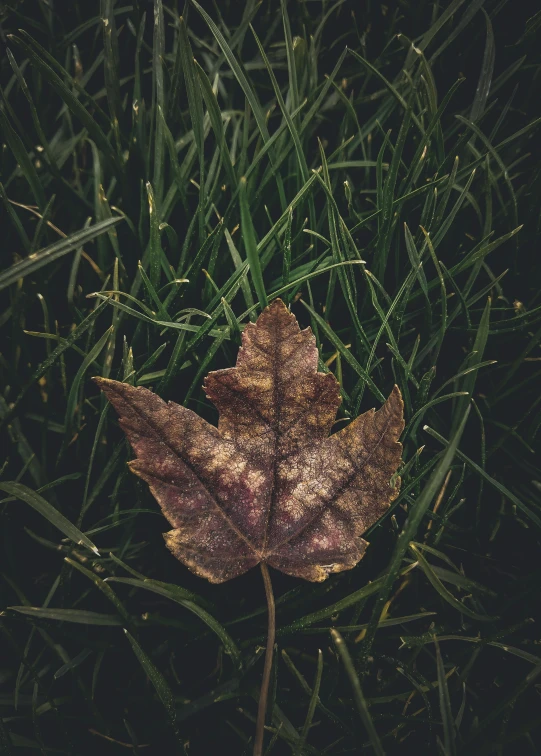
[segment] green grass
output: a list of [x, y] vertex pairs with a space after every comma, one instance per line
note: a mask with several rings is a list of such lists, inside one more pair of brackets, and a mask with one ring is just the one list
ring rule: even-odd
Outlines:
[[539, 260], [541, 194], [539, 13], [529, 18], [525, 4], [501, 2], [352, 2], [192, 3], [184, 9], [171, 0], [56, 4], [13, 0], [0, 6], [1, 33], [9, 50], [0, 61], [1, 186], [0, 367], [2, 590], [0, 684], [0, 753], [5, 754], [251, 754], [266, 628], [265, 594], [258, 570], [218, 587], [195, 577], [166, 551], [161, 534], [169, 528], [146, 487], [126, 470], [131, 451], [91, 376], [100, 375], [143, 385], [217, 422], [200, 384], [208, 371], [233, 365], [243, 328], [275, 295], [284, 298], [303, 325], [313, 327], [321, 354], [320, 370], [333, 370], [343, 390], [338, 426], [382, 401], [396, 382], [404, 395], [406, 416], [401, 494], [386, 517], [368, 533], [368, 554], [355, 569], [316, 586], [272, 573], [277, 602], [277, 644], [265, 747], [271, 756], [340, 754], [539, 754], [540, 588], [541, 266]]

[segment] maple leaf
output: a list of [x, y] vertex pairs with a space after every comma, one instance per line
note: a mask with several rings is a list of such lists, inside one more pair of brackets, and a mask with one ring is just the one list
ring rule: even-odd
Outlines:
[[245, 326], [236, 367], [209, 373], [203, 386], [220, 413], [217, 429], [190, 410], [171, 402], [167, 403], [147, 389], [103, 378], [94, 378], [120, 416], [120, 422], [137, 456], [129, 468], [147, 482], [173, 529], [163, 537], [172, 553], [194, 573], [218, 584], [235, 577], [260, 563], [311, 581], [322, 581], [331, 573], [353, 568], [362, 557], [368, 543], [360, 536], [381, 516], [398, 493], [400, 479], [389, 485], [401, 458], [401, 444], [397, 441], [404, 427], [402, 398], [397, 385], [379, 411], [369, 410], [338, 432], [329, 436], [340, 403], [339, 384], [333, 374], [317, 372], [318, 352], [311, 329], [300, 330], [296, 319], [278, 298], [260, 314], [256, 323]]

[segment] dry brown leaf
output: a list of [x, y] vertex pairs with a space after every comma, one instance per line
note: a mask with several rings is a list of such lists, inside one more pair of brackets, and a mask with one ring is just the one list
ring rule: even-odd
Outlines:
[[397, 441], [403, 429], [403, 402], [397, 385], [379, 411], [369, 410], [334, 435], [329, 435], [340, 403], [339, 384], [332, 374], [317, 373], [318, 352], [311, 329], [300, 330], [297, 321], [278, 298], [244, 329], [236, 367], [209, 373], [204, 390], [220, 412], [218, 429], [184, 407], [163, 400], [149, 390], [102, 378], [95, 379], [120, 416], [120, 422], [138, 458], [129, 464], [133, 472], [146, 481], [174, 530], [164, 535], [168, 547], [177, 558], [197, 574], [217, 584], [235, 577], [261, 563], [309, 581], [323, 581], [329, 574], [353, 568], [362, 557], [367, 545], [361, 536], [384, 513], [399, 491], [399, 478], [391, 488], [390, 481], [400, 462], [401, 444]]

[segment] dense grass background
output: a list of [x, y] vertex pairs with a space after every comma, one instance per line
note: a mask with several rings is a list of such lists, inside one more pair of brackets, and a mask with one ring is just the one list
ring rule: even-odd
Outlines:
[[526, 4], [503, 0], [368, 2], [206, 2], [185, 7], [173, 0], [50, 3], [16, 0], [1, 3], [1, 381], [2, 656], [0, 663], [0, 751], [4, 754], [250, 754], [266, 630], [264, 591], [258, 570], [219, 587], [192, 576], [165, 548], [160, 534], [169, 528], [144, 485], [126, 471], [131, 452], [91, 377], [98, 374], [147, 386], [216, 422], [216, 414], [200, 388], [206, 371], [233, 365], [243, 325], [278, 293], [317, 335], [322, 370], [333, 370], [343, 388], [339, 424], [382, 401], [396, 381], [404, 394], [406, 410], [401, 494], [387, 517], [369, 532], [370, 549], [356, 569], [312, 586], [273, 572], [279, 632], [266, 741], [268, 754], [537, 754], [539, 737], [541, 468], [539, 462], [541, 323], [539, 92], [541, 13], [529, 18]]

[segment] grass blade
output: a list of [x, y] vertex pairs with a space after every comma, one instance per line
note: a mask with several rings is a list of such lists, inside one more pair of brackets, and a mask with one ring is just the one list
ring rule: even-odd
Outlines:
[[83, 610], [21, 606], [10, 606], [9, 609], [30, 617], [37, 619], [45, 619], [87, 625], [110, 626], [122, 626], [122, 620], [118, 616]]
[[439, 490], [455, 455], [471, 408], [468, 407], [454, 435], [449, 443], [440, 461], [408, 515], [408, 518], [398, 538], [389, 567], [389, 570], [382, 585], [372, 613], [370, 624], [363, 643], [363, 661], [365, 661], [370, 651], [375, 635], [378, 623], [385, 604], [389, 597], [392, 586], [398, 574], [402, 560], [407, 551], [410, 541], [414, 540], [417, 531], [434, 497]]
[[179, 750], [179, 754], [186, 756], [186, 752], [179, 728], [175, 703], [173, 694], [164, 676], [156, 667], [135, 638], [127, 631], [127, 630], [123, 630], [133, 650], [145, 673], [152, 684], [165, 709], [176, 739]]
[[268, 303], [262, 272], [257, 242], [248, 204], [246, 193], [246, 177], [240, 179], [240, 200], [241, 222], [242, 236], [245, 248], [247, 258], [254, 285], [259, 301], [261, 308], [266, 307]]
[[0, 490], [28, 504], [75, 543], [85, 546], [96, 555], [99, 556], [98, 550], [91, 540], [86, 536], [55, 508], [41, 496], [24, 485], [17, 482], [0, 482]]
[[82, 245], [102, 234], [119, 222], [122, 218], [110, 218], [76, 232], [59, 241], [28, 256], [0, 273], [0, 290], [35, 272], [44, 266], [75, 250]]
[[225, 650], [231, 657], [236, 666], [240, 666], [241, 662], [240, 653], [236, 645], [231, 637], [223, 627], [204, 609], [192, 600], [193, 595], [188, 594], [180, 587], [145, 579], [144, 581], [133, 578], [109, 578], [107, 582], [121, 582], [153, 592], [166, 597], [182, 606], [200, 618], [218, 637], [224, 646]]
[[346, 645], [340, 633], [336, 629], [331, 629], [331, 636], [343, 663], [350, 681], [354, 700], [364, 725], [369, 737], [373, 752], [378, 756], [386, 756], [371, 717], [360, 683], [354, 664]]

